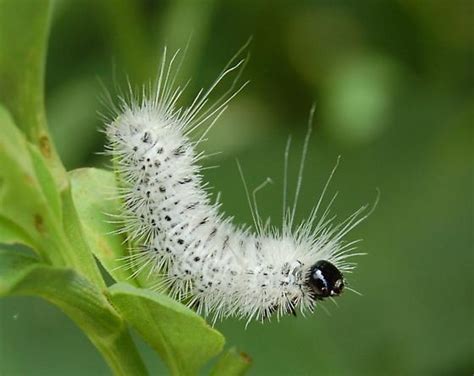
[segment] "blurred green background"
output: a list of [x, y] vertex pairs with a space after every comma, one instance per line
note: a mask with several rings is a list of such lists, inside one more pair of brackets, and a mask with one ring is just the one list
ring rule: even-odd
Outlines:
[[[333, 211], [343, 218], [361, 205], [375, 200], [377, 187], [382, 193], [376, 212], [349, 237], [365, 239], [361, 246], [369, 255], [358, 259], [359, 267], [347, 280], [363, 297], [347, 292], [337, 300], [338, 307], [329, 302], [308, 318], [290, 318], [264, 325], [253, 323], [245, 331], [243, 322], [231, 320], [218, 324], [229, 345], [235, 345], [255, 359], [251, 375], [465, 375], [474, 373], [473, 276], [473, 74], [473, 1], [421, 1], [237, 1], [65, 0], [55, 2], [47, 67], [47, 108], [51, 131], [67, 169], [83, 166], [105, 166], [108, 162], [96, 153], [103, 149], [100, 118], [102, 85], [111, 91], [127, 76], [137, 85], [154, 77], [164, 44], [174, 51], [191, 39], [181, 76], [192, 78], [183, 106], [200, 87], [208, 87], [232, 55], [253, 35], [250, 60], [242, 76], [252, 83], [237, 97], [215, 127], [204, 149], [210, 153], [221, 151], [206, 163], [221, 167], [204, 171], [214, 193], [221, 192], [225, 212], [235, 216], [236, 223], [251, 223], [235, 161], [238, 157], [252, 188], [269, 176], [275, 181], [260, 196], [260, 211], [280, 222], [284, 146], [290, 133], [294, 140], [290, 163], [291, 181], [295, 183], [302, 141], [311, 104], [316, 101], [315, 132], [312, 139], [298, 215], [303, 219], [317, 198], [339, 154], [343, 157], [330, 191], [341, 191]], [[1, 322], [0, 375], [101, 375], [109, 373], [98, 353], [74, 324], [56, 308], [35, 298], [10, 298], [0, 301]], [[149, 369], [157, 373], [166, 372], [162, 364], [142, 342]]]

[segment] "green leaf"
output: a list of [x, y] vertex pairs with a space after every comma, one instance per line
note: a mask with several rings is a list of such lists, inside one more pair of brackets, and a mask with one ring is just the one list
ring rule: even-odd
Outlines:
[[34, 258], [12, 251], [0, 250], [0, 296], [15, 295], [31, 295], [41, 297], [57, 306], [69, 316], [88, 336], [102, 354], [116, 375], [145, 375], [146, 371], [127, 330], [125, 324], [100, 290], [83, 277], [70, 269], [52, 267], [40, 263]]
[[32, 248], [34, 247], [34, 242], [26, 232], [20, 227], [13, 222], [5, 218], [0, 216], [0, 243], [9, 245], [16, 244], [22, 244]]
[[[0, 165], [0, 240], [9, 243], [13, 241], [19, 242], [33, 247], [47, 260], [54, 260], [60, 264], [61, 257], [58, 253], [57, 235], [58, 227], [53, 218], [60, 208], [59, 198], [55, 185], [51, 183], [51, 176], [35, 147], [28, 143], [21, 132], [15, 126], [8, 112], [0, 106]], [[38, 180], [37, 172], [40, 177]]]
[[112, 216], [120, 214], [120, 204], [117, 198], [118, 194], [116, 187], [114, 174], [108, 171], [92, 168], [83, 168], [74, 170], [69, 173], [71, 183], [73, 199], [88, 243], [91, 250], [107, 271], [116, 281], [127, 281], [132, 284], [137, 284], [134, 280], [129, 278], [132, 272], [123, 267], [123, 259], [127, 254], [125, 245], [123, 243], [123, 237], [112, 233], [117, 229], [112, 222]]
[[24, 133], [29, 141], [38, 146], [41, 153], [53, 170], [57, 185], [61, 188], [66, 185], [65, 172], [51, 142], [47, 129], [46, 117], [44, 107], [44, 76], [47, 41], [50, 19], [50, 0], [45, 0], [0, 0], [0, 102], [4, 104], [12, 114], [16, 124]]
[[0, 138], [0, 211], [0, 241], [10, 244], [16, 242], [30, 246], [39, 253], [44, 260], [56, 266], [69, 266], [84, 274], [99, 286], [105, 286], [93, 257], [84, 239], [76, 212], [71, 202], [69, 186], [60, 193], [45, 160], [39, 151], [37, 147], [26, 141], [21, 131], [15, 127], [13, 121], [5, 109], [0, 106], [0, 131], [3, 137]]
[[242, 376], [246, 374], [251, 365], [252, 360], [247, 354], [242, 352], [238, 352], [235, 348], [231, 348], [222, 355], [220, 357], [217, 363], [213, 368], [210, 375], [213, 376]]
[[122, 315], [160, 355], [171, 371], [172, 375], [195, 375], [202, 366], [211, 358], [219, 353], [222, 349], [225, 341], [223, 336], [217, 331], [209, 326], [204, 319], [191, 310], [167, 296], [148, 290], [138, 288], [122, 283], [118, 283], [109, 289], [111, 301]]
[[11, 250], [0, 250], [0, 295], [38, 295], [57, 305], [67, 313], [75, 317], [80, 317], [80, 324], [85, 327], [105, 337], [112, 335], [122, 324], [120, 318], [100, 291], [88, 281], [70, 269], [52, 267], [39, 263], [36, 259]]
[[87, 241], [87, 236], [84, 232], [75, 206], [73, 200], [71, 189], [63, 192], [61, 196], [63, 209], [62, 231], [64, 238], [64, 247], [62, 251], [66, 258], [68, 266], [72, 267], [77, 271], [82, 273], [86, 276], [100, 288], [105, 288], [105, 283]]
[[46, 164], [44, 159], [36, 146], [29, 144], [27, 146], [30, 153], [32, 163], [35, 171], [35, 175], [41, 188], [43, 195], [48, 203], [53, 215], [60, 221], [62, 218], [62, 206], [59, 192], [51, 172]]

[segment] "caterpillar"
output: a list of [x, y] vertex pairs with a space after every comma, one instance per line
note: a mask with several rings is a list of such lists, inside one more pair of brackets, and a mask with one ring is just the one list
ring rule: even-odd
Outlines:
[[[133, 245], [127, 258], [128, 267], [135, 269], [134, 276], [145, 272], [155, 277], [149, 287], [162, 291], [194, 308], [200, 314], [213, 316], [213, 321], [234, 315], [249, 322], [253, 319], [262, 321], [275, 315], [279, 317], [288, 314], [313, 312], [317, 302], [339, 296], [346, 287], [345, 275], [356, 266], [347, 259], [361, 253], [354, 253], [358, 240], [348, 242], [344, 240], [345, 235], [368, 216], [366, 204], [340, 223], [334, 224], [335, 217], [330, 214], [330, 208], [337, 194], [323, 210], [322, 201], [335, 169], [331, 173], [318, 201], [306, 219], [296, 225], [295, 215], [314, 110], [312, 108], [292, 209], [286, 202], [288, 159], [291, 138], [285, 148], [282, 228], [277, 228], [269, 222], [263, 222], [258, 211], [255, 195], [264, 183], [253, 192], [253, 201], [244, 183], [255, 226], [235, 226], [231, 219], [220, 212], [219, 198], [213, 203], [203, 180], [200, 163], [205, 154], [196, 152], [196, 146], [205, 140], [206, 135], [226, 108], [229, 102], [246, 84], [234, 88], [247, 59], [235, 63], [235, 55], [207, 91], [201, 90], [187, 108], [176, 105], [186, 86], [176, 86], [177, 69], [173, 69], [179, 49], [168, 61], [165, 49], [157, 80], [138, 96], [131, 89], [129, 98], [121, 97], [120, 104], [113, 106], [113, 115], [106, 124], [107, 150], [111, 155], [119, 186], [122, 209], [120, 232], [126, 233], [128, 242]], [[222, 80], [237, 71], [236, 77], [229, 90], [212, 105], [208, 104], [211, 93]], [[191, 136], [205, 125], [205, 129], [196, 141]]]

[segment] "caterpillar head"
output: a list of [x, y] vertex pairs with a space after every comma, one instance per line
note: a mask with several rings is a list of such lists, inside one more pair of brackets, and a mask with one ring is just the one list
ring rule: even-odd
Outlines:
[[316, 299], [321, 300], [327, 297], [337, 296], [341, 294], [344, 288], [344, 279], [342, 274], [336, 266], [325, 260], [320, 260], [311, 267], [307, 278], [306, 283], [313, 293]]

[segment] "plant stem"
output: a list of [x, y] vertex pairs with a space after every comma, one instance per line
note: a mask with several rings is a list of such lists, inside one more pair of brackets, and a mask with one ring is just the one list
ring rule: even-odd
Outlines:
[[142, 360], [136, 349], [135, 345], [128, 330], [124, 327], [113, 340], [101, 338], [94, 333], [86, 333], [91, 341], [99, 351], [113, 373], [115, 376], [134, 376], [149, 375]]

